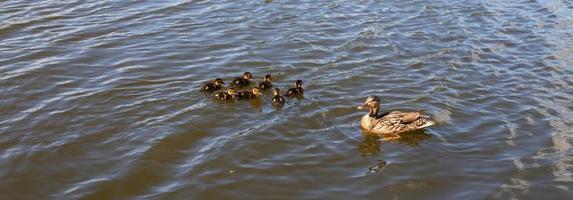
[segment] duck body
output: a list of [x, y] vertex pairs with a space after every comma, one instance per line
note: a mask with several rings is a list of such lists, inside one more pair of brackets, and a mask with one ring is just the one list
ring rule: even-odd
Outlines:
[[251, 81], [248, 80], [240, 77], [239, 77], [235, 79], [234, 79], [232, 83], [234, 83], [232, 84], [238, 87], [245, 87], [249, 85], [250, 85]]
[[271, 75], [270, 74], [266, 74], [264, 80], [265, 81], [260, 82], [258, 86], [260, 88], [264, 91], [268, 89], [272, 88], [271, 77]]
[[252, 99], [257, 99], [255, 98], [259, 97], [252, 92], [248, 91], [244, 91], [242, 92], [238, 92], [236, 95], [237, 99], [241, 100]]
[[232, 101], [234, 98], [234, 96], [225, 92], [219, 92], [214, 95], [214, 99], [218, 101]]
[[262, 81], [264, 82], [260, 82], [258, 86], [263, 90], [266, 90], [272, 88], [272, 83], [268, 81]]
[[208, 83], [203, 86], [202, 90], [205, 92], [209, 92], [211, 93], [221, 89], [224, 83], [221, 78], [216, 78], [214, 82]]
[[425, 128], [434, 124], [434, 121], [429, 120], [429, 116], [424, 115], [420, 112], [410, 112], [392, 111], [383, 116], [374, 117], [369, 114], [364, 115], [361, 120], [361, 127], [365, 129], [370, 132], [378, 134], [395, 134], [399, 133], [412, 131]]
[[295, 87], [287, 90], [284, 95], [289, 97], [302, 96], [304, 92], [304, 89], [302, 87], [302, 82], [301, 80], [297, 80], [295, 83]]
[[274, 92], [273, 97], [271, 100], [271, 104], [278, 107], [283, 106], [285, 103], [285, 99], [284, 97], [280, 95], [280, 90], [278, 88], [274, 88]]
[[379, 106], [378, 108], [379, 102], [378, 97], [372, 96], [366, 100], [365, 105], [358, 107], [361, 109], [365, 107], [369, 108], [369, 113], [365, 115], [361, 118], [361, 127], [369, 132], [382, 135], [389, 134], [395, 134], [417, 130], [425, 128], [431, 126], [435, 124], [435, 122], [431, 120], [429, 116], [423, 114], [424, 111], [409, 112], [393, 111], [379, 115], [378, 116]]
[[239, 92], [236, 94], [236, 98], [239, 100], [243, 100], [254, 99], [258, 98], [261, 94], [261, 89], [258, 87], [256, 87], [251, 90], [253, 91], [245, 91]]
[[213, 83], [208, 83], [203, 87], [203, 91], [208, 92], [214, 92], [222, 88], [220, 85], [216, 85]]
[[252, 76], [250, 72], [245, 72], [243, 76], [244, 77], [239, 77], [235, 78], [232, 82], [233, 85], [240, 88], [249, 86], [251, 83], [250, 79], [252, 79]]
[[285, 102], [285, 98], [281, 96], [274, 96], [272, 99], [272, 105], [277, 106], [283, 106]]
[[298, 88], [292, 88], [288, 89], [285, 93], [285, 96], [293, 97], [296, 96], [303, 95], [304, 91], [302, 87]]
[[234, 88], [231, 88], [227, 89], [227, 92], [220, 92], [215, 94], [213, 98], [217, 101], [230, 101], [234, 100], [235, 94], [235, 90]]

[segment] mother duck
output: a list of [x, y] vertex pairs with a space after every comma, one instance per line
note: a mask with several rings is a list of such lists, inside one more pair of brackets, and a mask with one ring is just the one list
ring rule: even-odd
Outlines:
[[429, 116], [423, 114], [424, 111], [410, 112], [393, 111], [379, 115], [380, 98], [376, 96], [369, 96], [362, 106], [358, 106], [358, 109], [369, 109], [369, 113], [363, 116], [361, 120], [361, 127], [367, 130], [366, 131], [378, 134], [396, 134], [425, 128], [435, 124], [435, 122], [431, 120]]

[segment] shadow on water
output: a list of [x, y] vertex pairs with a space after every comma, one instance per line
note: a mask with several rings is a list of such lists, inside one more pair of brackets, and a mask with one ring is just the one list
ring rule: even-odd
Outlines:
[[[364, 139], [358, 146], [358, 150], [361, 154], [362, 157], [372, 156], [380, 153], [381, 149], [380, 147], [382, 143], [388, 143], [386, 142], [396, 143], [412, 147], [412, 148], [416, 147], [423, 141], [431, 138], [433, 135], [426, 133], [424, 129], [397, 134], [390, 134], [381, 136], [376, 134], [371, 133], [361, 130], [364, 137]], [[384, 169], [388, 165], [388, 161], [382, 159], [378, 159], [374, 164], [370, 165], [365, 175], [373, 173], [379, 172]]]
[[249, 100], [249, 103], [252, 108], [256, 110], [256, 112], [262, 112], [263, 106], [263, 101], [259, 98], [257, 99]]
[[381, 143], [385, 143], [388, 142], [402, 144], [407, 146], [414, 147], [418, 146], [422, 141], [428, 139], [432, 137], [432, 135], [425, 132], [425, 130], [419, 130], [413, 131], [397, 134], [390, 134], [382, 136], [361, 130], [364, 137], [364, 139], [358, 146], [358, 151], [362, 154], [360, 155], [364, 157], [378, 154], [381, 151], [380, 148]]

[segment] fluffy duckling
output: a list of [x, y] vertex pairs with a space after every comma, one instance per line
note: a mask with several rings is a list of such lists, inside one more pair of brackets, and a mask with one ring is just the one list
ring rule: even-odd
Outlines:
[[232, 101], [234, 99], [236, 92], [236, 90], [235, 89], [231, 87], [232, 88], [228, 88], [226, 92], [221, 92], [217, 93], [214, 95], [214, 99], [218, 101]]
[[259, 87], [264, 91], [268, 89], [272, 88], [271, 77], [271, 75], [270, 74], [266, 74], [264, 80], [264, 81], [259, 83]]
[[250, 80], [252, 79], [252, 74], [249, 72], [245, 72], [243, 76], [244, 77], [237, 77], [237, 78], [233, 80], [232, 84], [238, 87], [244, 87], [248, 86], [251, 82]]
[[299, 96], [303, 95], [304, 89], [303, 91], [302, 84], [303, 84], [302, 80], [297, 80], [295, 83], [295, 88], [291, 88], [286, 91], [284, 95], [290, 97]]
[[203, 91], [208, 92], [214, 92], [222, 88], [222, 85], [225, 84], [221, 78], [216, 78], [214, 82], [207, 83], [203, 88]]
[[272, 101], [271, 100], [272, 105], [276, 106], [280, 106], [284, 105], [285, 101], [285, 99], [284, 97], [280, 95], [280, 89], [278, 88], [274, 88], [273, 92], [273, 96]]
[[237, 99], [242, 100], [251, 99], [255, 99], [262, 95], [262, 91], [259, 87], [255, 87], [251, 90], [253, 91], [248, 91], [238, 92], [236, 95]]

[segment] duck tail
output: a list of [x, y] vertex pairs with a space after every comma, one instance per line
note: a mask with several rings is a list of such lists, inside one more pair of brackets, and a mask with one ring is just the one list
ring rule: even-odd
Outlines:
[[425, 128], [430, 126], [435, 125], [436, 122], [432, 120], [425, 120], [425, 122], [421, 125], [419, 127], [420, 129]]

